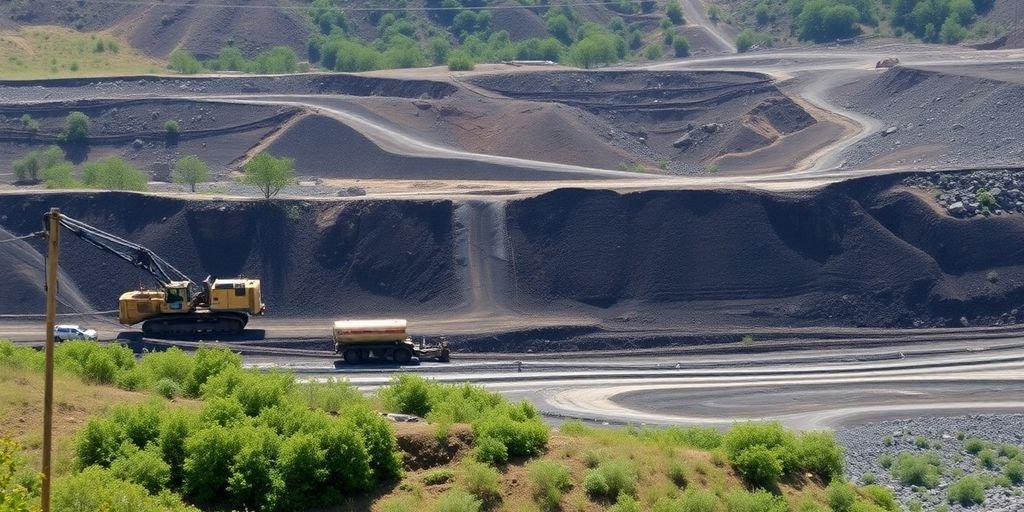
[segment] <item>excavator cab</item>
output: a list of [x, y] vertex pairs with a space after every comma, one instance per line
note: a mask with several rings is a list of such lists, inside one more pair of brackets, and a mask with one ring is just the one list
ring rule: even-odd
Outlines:
[[192, 292], [191, 283], [187, 281], [170, 282], [165, 288], [165, 300], [167, 309], [173, 312], [185, 310], [186, 311], [190, 310], [193, 299]]

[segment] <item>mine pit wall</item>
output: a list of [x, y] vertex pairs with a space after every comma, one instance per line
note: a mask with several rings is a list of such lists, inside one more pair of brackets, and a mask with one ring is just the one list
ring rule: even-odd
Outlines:
[[[55, 205], [68, 215], [148, 247], [195, 280], [210, 275], [222, 277], [257, 276], [263, 280], [265, 301], [272, 316], [371, 316], [449, 311], [464, 302], [454, 268], [452, 203], [448, 201], [346, 201], [342, 202], [262, 201], [192, 201], [127, 193], [66, 193], [60, 194], [0, 195], [0, 224], [17, 234], [40, 230], [43, 212]], [[141, 284], [153, 286], [151, 277], [67, 234], [62, 244], [61, 267], [97, 310], [115, 309], [117, 295]], [[15, 295], [6, 291], [0, 294], [0, 311], [12, 310]], [[33, 243], [41, 251], [42, 243]]]
[[[147, 246], [192, 277], [249, 275], [262, 277], [270, 316], [279, 317], [482, 315], [505, 313], [581, 316], [608, 320], [643, 319], [642, 325], [827, 325], [897, 327], [944, 325], [1010, 323], [1010, 311], [1024, 304], [1024, 215], [956, 220], [937, 209], [923, 191], [902, 187], [897, 178], [872, 178], [803, 193], [777, 194], [730, 190], [648, 191], [622, 194], [605, 190], [562, 189], [531, 198], [514, 200], [430, 201], [353, 199], [330, 201], [198, 201], [124, 193], [0, 194], [0, 227], [19, 235], [40, 229], [42, 212], [55, 205], [69, 215]], [[68, 235], [61, 256], [63, 271], [95, 310], [110, 310], [120, 292], [152, 281], [148, 276]], [[43, 279], [18, 279], [0, 294], [0, 313], [23, 312], [23, 300], [41, 303]], [[0, 261], [13, 261], [7, 248], [0, 246]]]

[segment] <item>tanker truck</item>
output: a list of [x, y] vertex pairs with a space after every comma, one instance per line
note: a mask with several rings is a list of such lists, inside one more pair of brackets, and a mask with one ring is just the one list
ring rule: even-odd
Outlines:
[[376, 361], [383, 361], [404, 364], [411, 362], [413, 357], [417, 357], [420, 361], [431, 359], [441, 362], [449, 362], [449, 351], [447, 337], [428, 338], [424, 336], [419, 337], [418, 344], [407, 332], [407, 321], [403, 319], [380, 319], [378, 320], [342, 320], [334, 322], [333, 331], [333, 340], [335, 344], [335, 353], [342, 355], [346, 363], [353, 364]]

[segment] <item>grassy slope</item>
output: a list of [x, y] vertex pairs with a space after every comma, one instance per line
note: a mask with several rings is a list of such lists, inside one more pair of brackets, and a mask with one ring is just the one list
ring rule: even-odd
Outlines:
[[[547, 452], [541, 458], [561, 462], [570, 468], [573, 484], [560, 501], [564, 510], [598, 511], [606, 509], [607, 503], [593, 501], [586, 496], [582, 484], [587, 468], [583, 460], [595, 457], [605, 460], [627, 460], [638, 469], [637, 498], [646, 510], [660, 497], [677, 495], [681, 490], [668, 477], [670, 464], [675, 461], [685, 467], [688, 483], [723, 495], [743, 485], [721, 455], [641, 440], [622, 431], [601, 429], [574, 435], [552, 433]], [[77, 377], [58, 375], [55, 381], [54, 423], [55, 441], [55, 472], [58, 476], [71, 471], [74, 435], [90, 416], [101, 415], [117, 404], [135, 403], [154, 398], [150, 394], [125, 391], [111, 386], [89, 385]], [[11, 436], [23, 446], [28, 469], [40, 468], [43, 378], [37, 371], [5, 368], [0, 375], [0, 436]], [[406, 472], [401, 481], [335, 510], [392, 510], [396, 507], [412, 510], [433, 510], [440, 496], [451, 488], [465, 485], [465, 471], [461, 461], [467, 450], [463, 448], [454, 462], [428, 469]], [[528, 467], [531, 461], [517, 460], [502, 468], [501, 499], [493, 503], [491, 510], [525, 511], [540, 510], [533, 499]], [[806, 499], [820, 503], [824, 500], [820, 481], [786, 482], [779, 488], [792, 507]], [[455, 473], [454, 482], [426, 486], [423, 477], [428, 473], [446, 466]], [[399, 425], [395, 426], [399, 436], [434, 437], [433, 428], [421, 424]], [[457, 427], [451, 431], [464, 437], [468, 429]], [[187, 407], [197, 402], [179, 400], [179, 404]], [[463, 442], [452, 437], [451, 443]]]
[[[23, 27], [16, 31], [0, 32], [0, 79], [19, 79], [94, 76], [106, 76], [161, 72], [166, 69], [164, 63], [156, 59], [143, 55], [125, 42], [103, 32], [93, 33], [77, 32], [68, 28], [48, 26]], [[98, 44], [102, 44], [103, 52], [97, 51]]]
[[[56, 474], [60, 475], [70, 471], [73, 457], [73, 438], [75, 433], [85, 422], [88, 417], [103, 414], [116, 404], [135, 403], [148, 399], [151, 395], [125, 391], [114, 387], [86, 385], [79, 377], [57, 375], [54, 384], [54, 469]], [[31, 370], [15, 369], [0, 366], [0, 436], [10, 436], [22, 445], [28, 467], [38, 470], [41, 466], [44, 379], [42, 374]]]

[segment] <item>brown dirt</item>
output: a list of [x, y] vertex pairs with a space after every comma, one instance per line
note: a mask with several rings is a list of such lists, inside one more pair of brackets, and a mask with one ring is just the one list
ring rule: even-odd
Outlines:
[[472, 430], [469, 425], [455, 424], [449, 427], [445, 441], [438, 441], [437, 425], [422, 422], [412, 423], [394, 423], [398, 447], [403, 453], [403, 462], [406, 470], [416, 471], [449, 464], [456, 462], [468, 453], [472, 446]]

